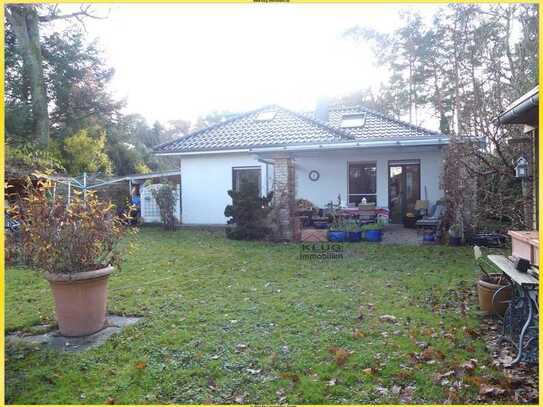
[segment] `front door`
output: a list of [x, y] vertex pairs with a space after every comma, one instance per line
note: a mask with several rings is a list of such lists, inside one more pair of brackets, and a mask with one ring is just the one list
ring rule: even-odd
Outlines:
[[389, 193], [389, 202], [390, 218], [392, 223], [403, 223], [403, 218], [408, 211], [414, 211], [416, 201], [420, 199], [420, 163], [417, 161], [411, 161], [407, 162], [389, 162], [389, 183], [388, 187]]

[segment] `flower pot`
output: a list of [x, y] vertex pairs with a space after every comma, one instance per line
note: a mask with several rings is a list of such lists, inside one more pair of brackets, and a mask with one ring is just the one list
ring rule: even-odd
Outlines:
[[[505, 302], [510, 300], [512, 295], [512, 289], [509, 287], [502, 289], [496, 296], [494, 304], [491, 302], [495, 292], [507, 285], [505, 284], [496, 284], [481, 280], [477, 281], [477, 287], [480, 310], [488, 314], [496, 314], [503, 315], [506, 311], [508, 304]], [[499, 277], [500, 273], [494, 273], [489, 275], [492, 277]]]
[[382, 239], [382, 230], [367, 230], [365, 233], [365, 238], [367, 241], [374, 242], [380, 242]]
[[100, 330], [104, 327], [106, 319], [107, 291], [107, 282], [109, 275], [113, 272], [113, 267], [107, 267], [103, 269], [93, 271], [69, 274], [62, 274], [46, 273], [45, 278], [49, 281], [55, 301], [56, 315], [60, 333], [65, 336], [84, 336], [92, 334]]
[[348, 234], [348, 241], [353, 242], [357, 242], [361, 241], [362, 237], [362, 232], [360, 231], [353, 232], [351, 231], [346, 233]]
[[423, 241], [426, 242], [433, 242], [437, 239], [435, 239], [435, 235], [433, 231], [429, 232], [424, 232], [423, 237]]
[[335, 242], [343, 242], [347, 240], [347, 233], [343, 231], [329, 231], [328, 233], [328, 237], [330, 241]]

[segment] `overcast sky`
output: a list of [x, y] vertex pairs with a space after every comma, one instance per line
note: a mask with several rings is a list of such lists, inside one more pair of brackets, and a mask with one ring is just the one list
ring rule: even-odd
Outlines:
[[362, 25], [384, 31], [393, 31], [400, 22], [399, 11], [403, 9], [419, 10], [428, 17], [438, 5], [376, 4], [260, 4], [216, 4], [94, 5], [95, 13], [104, 15], [110, 10], [108, 19], [101, 20], [87, 20], [86, 27], [90, 38], [98, 38], [109, 64], [117, 71], [111, 85], [115, 95], [127, 99], [126, 112], [142, 114], [149, 122], [182, 119], [194, 120], [198, 116], [214, 110], [245, 111], [273, 103], [297, 110], [312, 109], [319, 97], [347, 94], [369, 86], [377, 86], [387, 73], [375, 66], [372, 52], [368, 45], [343, 38], [342, 34], [353, 25]]

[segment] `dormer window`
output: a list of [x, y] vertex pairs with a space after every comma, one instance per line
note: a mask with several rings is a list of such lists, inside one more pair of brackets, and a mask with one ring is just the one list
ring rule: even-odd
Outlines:
[[263, 111], [258, 114], [256, 118], [256, 121], [267, 121], [272, 120], [275, 116], [277, 112], [275, 111]]
[[357, 113], [353, 114], [343, 114], [342, 119], [340, 127], [343, 128], [350, 128], [363, 127], [365, 123], [366, 117], [365, 113]]

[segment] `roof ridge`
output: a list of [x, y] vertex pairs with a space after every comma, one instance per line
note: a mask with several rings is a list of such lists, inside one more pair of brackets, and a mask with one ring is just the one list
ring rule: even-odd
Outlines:
[[368, 113], [375, 115], [381, 118], [413, 129], [418, 130], [436, 135], [441, 135], [446, 136], [443, 133], [425, 128], [400, 119], [395, 118], [378, 111], [369, 108], [361, 104], [357, 105], [342, 105], [334, 107], [333, 105], [330, 109], [331, 110], [361, 109]]

